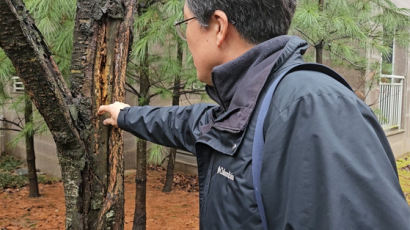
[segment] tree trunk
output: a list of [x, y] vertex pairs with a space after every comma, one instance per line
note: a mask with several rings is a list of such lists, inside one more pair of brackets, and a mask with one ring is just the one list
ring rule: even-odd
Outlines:
[[140, 139], [138, 139], [137, 144], [137, 161], [136, 180], [135, 178], [136, 186], [135, 209], [134, 211], [133, 230], [146, 230], [146, 181], [147, 177], [146, 172], [146, 167], [147, 161], [146, 162], [147, 153], [147, 141]]
[[[177, 150], [175, 148], [171, 148], [170, 147], [169, 152], [166, 177], [163, 189], [163, 192], [171, 192], [172, 190], [173, 181], [174, 175], [174, 170]], [[174, 80], [172, 103], [173, 106], [178, 106], [179, 104], [180, 98], [181, 80], [181, 76], [177, 75]], [[177, 46], [177, 56], [178, 64], [182, 70], [183, 54], [182, 44], [181, 44], [178, 39]]]
[[[316, 57], [316, 63], [324, 64], [323, 63], [323, 51], [324, 41], [322, 40], [317, 44], [315, 45]], [[324, 10], [324, 1], [326, 0], [318, 0], [318, 5], [320, 13], [321, 12]]]
[[320, 42], [320, 43], [315, 46], [316, 56], [316, 63], [324, 64], [323, 63], [323, 41]]
[[21, 0], [2, 0], [0, 3], [0, 45], [12, 62], [17, 72], [24, 84], [26, 91], [44, 118], [52, 134], [57, 146], [58, 156], [62, 170], [63, 180], [65, 188], [66, 208], [66, 227], [74, 229], [82, 229], [83, 223], [81, 219], [82, 215], [80, 210], [82, 202], [79, 196], [81, 182], [82, 180], [81, 175], [85, 162], [84, 158], [85, 150], [85, 145], [81, 140], [79, 131], [76, 127], [69, 108], [72, 104], [72, 97], [70, 92], [64, 83], [64, 81], [41, 35], [35, 25], [34, 20], [30, 17]]
[[324, 0], [318, 0], [319, 11], [323, 11], [324, 7]]
[[[146, 187], [147, 173], [146, 169], [147, 161], [147, 141], [138, 138], [137, 145], [137, 151], [136, 180], [135, 178], [136, 186], [135, 208], [134, 215], [133, 226], [133, 230], [146, 230]], [[148, 105], [150, 101], [149, 92], [150, 85], [149, 76], [148, 49], [146, 46], [145, 56], [140, 65], [140, 98], [138, 98], [138, 105], [141, 106]]]
[[124, 201], [123, 186], [123, 146], [122, 135], [119, 129], [105, 126], [101, 123], [105, 118], [97, 115], [98, 108], [102, 105], [108, 104], [118, 101], [124, 101], [125, 97], [124, 85], [125, 81], [125, 73], [131, 34], [130, 30], [133, 20], [135, 1], [128, 0], [123, 8], [121, 1], [79, 0], [77, 4], [77, 9], [72, 58], [71, 77], [73, 95], [76, 100], [76, 107], [78, 111], [78, 126], [84, 130], [82, 137], [87, 147], [87, 162], [82, 174], [84, 190], [82, 194], [84, 201], [90, 208], [85, 209], [85, 221], [91, 229], [104, 229], [112, 227], [116, 229], [123, 229], [123, 220], [124, 216], [123, 209]]
[[131, 28], [134, 17], [135, 0], [78, 0], [72, 60], [72, 92], [68, 89], [41, 35], [21, 0], [1, 0], [0, 5], [0, 46], [11, 60], [27, 91], [37, 108], [44, 118], [52, 134], [57, 146], [59, 162], [61, 167], [66, 201], [66, 229], [123, 229], [123, 144], [120, 129], [108, 128], [102, 125], [102, 119], [95, 115], [99, 106], [117, 101], [123, 101], [125, 76], [131, 33]]
[[167, 168], [166, 176], [164, 186], [162, 191], [167, 193], [172, 191], [173, 180], [174, 176], [174, 171], [176, 156], [177, 149], [175, 148], [169, 148], [169, 152]]
[[[28, 170], [29, 188], [29, 197], [38, 197], [40, 196], [37, 177], [35, 160], [34, 137], [34, 132], [26, 132], [25, 136], [26, 150], [26, 158]], [[32, 103], [28, 96], [29, 95], [25, 95], [25, 111], [24, 116], [25, 120], [25, 124], [32, 123], [33, 123], [33, 114]]]

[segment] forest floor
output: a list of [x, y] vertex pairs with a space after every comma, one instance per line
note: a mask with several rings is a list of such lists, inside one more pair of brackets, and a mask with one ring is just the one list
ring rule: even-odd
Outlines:
[[[163, 182], [165, 177], [165, 170], [158, 168], [150, 168], [148, 171], [147, 186], [147, 229], [173, 229], [177, 230], [182, 229], [199, 229], [199, 197], [196, 178], [192, 176], [186, 176], [181, 174], [177, 174], [174, 180], [174, 188], [172, 192], [168, 193], [162, 193]], [[39, 186], [41, 197], [37, 198], [28, 198], [28, 186], [17, 189], [7, 189], [0, 193], [0, 230], [35, 229], [47, 230], [64, 229], [65, 214], [63, 184], [60, 182], [49, 184], [40, 184]], [[135, 197], [135, 171], [126, 172], [125, 183], [125, 230], [132, 229]]]
[[[198, 186], [196, 177], [181, 174], [177, 174], [174, 179], [174, 190], [170, 193], [162, 193], [162, 188], [165, 175], [165, 170], [158, 167], [148, 169], [147, 192], [147, 230], [156, 229], [198, 229], [199, 222], [198, 213]], [[0, 230], [31, 229], [64, 229], [64, 216], [65, 212], [64, 201], [64, 195], [62, 183], [53, 181], [51, 184], [40, 184], [40, 189], [41, 197], [37, 198], [28, 198], [28, 187], [0, 189]], [[132, 229], [133, 219], [135, 196], [135, 171], [127, 171], [125, 178], [125, 229]], [[410, 206], [410, 153], [397, 160], [397, 166], [400, 178], [400, 182], [407, 200]]]

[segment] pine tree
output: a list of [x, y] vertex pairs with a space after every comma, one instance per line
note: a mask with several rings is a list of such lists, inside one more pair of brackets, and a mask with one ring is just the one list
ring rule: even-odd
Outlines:
[[[128, 90], [138, 96], [138, 105], [148, 105], [153, 97], [159, 96], [164, 98], [173, 97], [173, 105], [178, 105], [180, 96], [189, 93], [202, 93], [205, 91], [192, 89], [192, 85], [198, 85], [195, 72], [191, 58], [188, 53], [186, 44], [180, 40], [176, 33], [174, 26], [175, 22], [183, 18], [182, 11], [183, 5], [183, 1], [175, 0], [169, 0], [165, 2], [155, 1], [148, 1], [140, 3], [139, 11], [139, 15], [135, 22], [135, 30], [137, 40], [133, 45], [130, 61], [128, 74], [129, 78]], [[145, 229], [146, 216], [145, 215], [145, 201], [147, 145], [146, 141], [142, 140], [138, 140], [137, 145], [137, 153], [136, 198], [133, 229]], [[167, 181], [172, 184], [173, 165], [176, 153], [176, 149], [171, 149], [169, 156], [171, 159], [167, 172]], [[133, 83], [139, 83], [139, 90], [132, 87]], [[151, 154], [161, 154], [161, 151], [152, 151]]]
[[373, 87], [375, 82], [380, 77], [380, 60], [370, 60], [367, 51], [376, 50], [384, 55], [389, 55], [392, 51], [385, 41], [395, 39], [397, 43], [406, 44], [410, 41], [408, 29], [409, 25], [409, 10], [397, 8], [390, 0], [319, 0], [315, 1], [307, 0], [300, 0], [295, 14], [291, 32], [301, 36], [314, 48], [315, 58], [308, 58], [319, 63], [326, 61], [338, 65], [347, 66], [360, 72], [363, 78], [361, 81], [367, 83], [368, 87]]
[[[75, 6], [75, 1], [71, 0], [65, 1], [58, 0], [54, 1], [42, 0], [38, 1], [32, 0], [25, 0], [28, 9], [37, 23], [39, 30], [41, 31], [50, 47], [55, 54], [56, 60], [60, 68], [66, 76], [69, 71], [70, 57], [72, 42], [72, 33], [74, 24]], [[28, 167], [29, 187], [29, 197], [39, 197], [36, 169], [35, 164], [34, 134], [46, 131], [46, 127], [44, 121], [40, 119], [33, 120], [33, 116], [32, 103], [24, 96], [25, 100], [10, 97], [6, 92], [7, 85], [10, 85], [11, 77], [16, 75], [13, 65], [0, 48], [0, 105], [13, 104], [12, 109], [21, 107], [20, 103], [24, 104], [24, 116], [25, 124], [15, 123], [14, 128], [22, 132], [10, 143], [15, 146], [24, 136], [26, 144], [26, 159]], [[17, 117], [19, 112], [23, 112], [18, 109], [13, 109]], [[3, 122], [11, 122], [7, 120]], [[32, 127], [37, 126], [37, 128]]]

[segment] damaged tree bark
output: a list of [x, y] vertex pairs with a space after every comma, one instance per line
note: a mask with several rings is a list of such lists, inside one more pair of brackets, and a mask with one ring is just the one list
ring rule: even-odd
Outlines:
[[124, 90], [126, 66], [130, 44], [131, 30], [134, 15], [135, 1], [129, 0], [78, 0], [73, 50], [72, 75], [72, 90], [68, 89], [40, 33], [21, 0], [1, 0], [0, 5], [0, 46], [11, 60], [27, 91], [37, 108], [44, 118], [52, 134], [57, 146], [59, 162], [61, 167], [66, 201], [66, 229], [123, 229], [123, 207], [124, 203], [123, 190], [123, 145], [121, 133], [118, 129], [102, 126], [102, 118], [97, 116], [97, 109], [101, 105], [124, 100]]

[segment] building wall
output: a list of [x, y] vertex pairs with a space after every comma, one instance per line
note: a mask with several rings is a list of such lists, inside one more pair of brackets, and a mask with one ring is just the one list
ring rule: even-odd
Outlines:
[[405, 76], [405, 84], [406, 86], [404, 90], [403, 112], [402, 119], [402, 129], [394, 131], [387, 132], [386, 134], [396, 157], [398, 157], [406, 153], [410, 152], [410, 83], [409, 79], [410, 75], [409, 71], [410, 67], [410, 47], [401, 47], [397, 43], [394, 48], [394, 60], [393, 75]]

